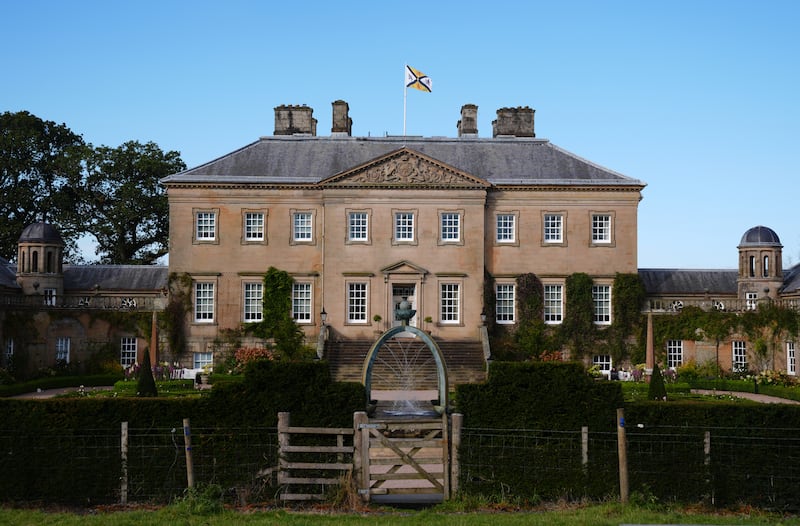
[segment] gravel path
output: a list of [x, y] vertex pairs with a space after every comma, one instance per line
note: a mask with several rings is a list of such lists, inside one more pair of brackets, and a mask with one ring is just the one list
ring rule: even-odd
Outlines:
[[800, 402], [788, 399], [765, 395], [745, 392], [698, 389], [692, 389], [691, 392], [696, 394], [709, 395], [722, 395], [748, 399], [762, 403], [778, 403], [795, 405], [800, 404]]

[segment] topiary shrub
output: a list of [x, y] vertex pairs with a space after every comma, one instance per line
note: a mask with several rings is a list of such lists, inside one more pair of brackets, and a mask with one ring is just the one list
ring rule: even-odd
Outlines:
[[652, 373], [648, 391], [648, 397], [650, 400], [667, 401], [667, 394], [664, 380], [659, 367], [658, 364], [655, 364]]

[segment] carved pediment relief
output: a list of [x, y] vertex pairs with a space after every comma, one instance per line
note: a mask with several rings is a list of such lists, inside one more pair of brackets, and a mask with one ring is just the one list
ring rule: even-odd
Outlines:
[[404, 260], [381, 269], [381, 272], [384, 276], [384, 281], [388, 280], [392, 276], [415, 276], [419, 279], [424, 280], [429, 271], [419, 266]]
[[402, 148], [365, 164], [329, 178], [320, 183], [324, 186], [361, 186], [384, 187], [414, 187], [481, 188], [488, 187], [489, 183], [481, 179], [468, 174], [420, 153], [406, 148]]

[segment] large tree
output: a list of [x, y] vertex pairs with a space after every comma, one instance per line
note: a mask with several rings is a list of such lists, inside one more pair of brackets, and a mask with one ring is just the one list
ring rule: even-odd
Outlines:
[[99, 262], [109, 264], [151, 264], [168, 252], [169, 212], [166, 193], [158, 181], [163, 177], [187, 168], [176, 151], [163, 152], [153, 141], [144, 144], [134, 141], [129, 141], [116, 148], [102, 146], [94, 149], [88, 156], [80, 206], [87, 233], [93, 235], [97, 242], [96, 254], [101, 257]]
[[26, 111], [0, 113], [0, 218], [0, 256], [15, 260], [18, 240], [23, 229], [30, 224], [40, 221], [50, 222], [58, 227], [68, 248], [74, 248], [79, 232], [76, 210], [76, 202], [82, 171], [82, 163], [86, 153], [86, 146], [82, 138], [64, 125], [42, 120]]

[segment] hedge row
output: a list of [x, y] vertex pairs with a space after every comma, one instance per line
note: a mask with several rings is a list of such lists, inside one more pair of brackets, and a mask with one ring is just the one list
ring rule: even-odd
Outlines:
[[25, 382], [17, 383], [9, 385], [0, 385], [0, 397], [9, 397], [37, 391], [39, 389], [43, 390], [83, 386], [87, 387], [106, 386], [113, 385], [118, 381], [122, 380], [122, 375], [118, 374], [106, 374], [104, 375], [78, 376], [59, 376], [45, 377]]

